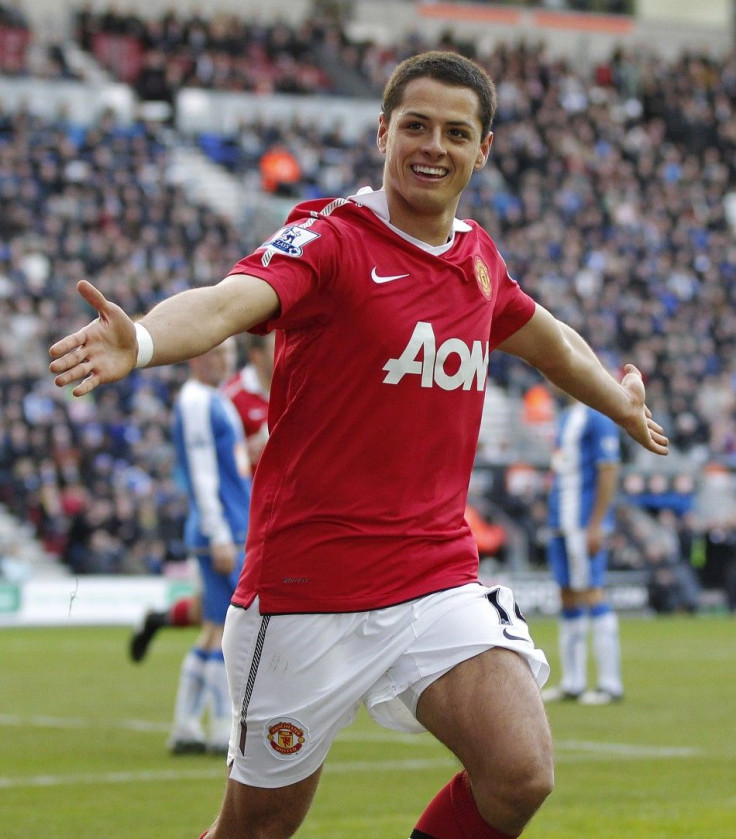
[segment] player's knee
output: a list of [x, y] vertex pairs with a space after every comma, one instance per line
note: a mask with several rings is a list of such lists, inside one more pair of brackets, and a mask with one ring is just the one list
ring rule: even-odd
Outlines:
[[298, 819], [287, 813], [281, 813], [277, 816], [263, 821], [255, 827], [251, 835], [256, 839], [286, 839], [295, 835], [302, 822], [302, 819]]
[[538, 764], [534, 772], [528, 775], [523, 786], [519, 800], [522, 807], [529, 813], [529, 818], [540, 807], [552, 792], [554, 787], [554, 769], [551, 761]]
[[541, 806], [554, 789], [554, 772], [553, 763], [550, 757], [541, 753], [534, 758], [527, 761], [507, 777], [505, 795], [507, 801], [511, 808], [515, 809], [520, 821], [528, 821]]
[[503, 772], [494, 773], [482, 783], [472, 783], [479, 812], [489, 823], [494, 824], [502, 812], [505, 825], [520, 831], [542, 805], [554, 789], [554, 769], [551, 755], [541, 751], [535, 755], [519, 761], [513, 766], [504, 768]]

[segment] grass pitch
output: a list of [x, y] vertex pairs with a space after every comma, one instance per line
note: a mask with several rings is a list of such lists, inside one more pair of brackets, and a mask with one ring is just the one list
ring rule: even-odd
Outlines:
[[[208, 756], [170, 757], [165, 746], [180, 661], [195, 635], [191, 630], [164, 630], [155, 638], [147, 659], [139, 666], [127, 659], [128, 630], [119, 628], [0, 629], [0, 835], [5, 839], [129, 839], [143, 835], [163, 839], [196, 839], [217, 811], [224, 786], [223, 760]], [[621, 622], [626, 700], [615, 706], [591, 707], [563, 704], [548, 708], [557, 751], [557, 788], [525, 833], [526, 839], [701, 839], [735, 839], [736, 827], [736, 620], [723, 615], [647, 619], [623, 618]], [[313, 810], [297, 836], [307, 839], [406, 839], [425, 804], [456, 770], [455, 760], [428, 736], [402, 736], [380, 728], [362, 713], [355, 725], [343, 733], [330, 754]], [[531, 619], [535, 641], [546, 650], [553, 668], [552, 683], [558, 678], [556, 624], [550, 619]]]

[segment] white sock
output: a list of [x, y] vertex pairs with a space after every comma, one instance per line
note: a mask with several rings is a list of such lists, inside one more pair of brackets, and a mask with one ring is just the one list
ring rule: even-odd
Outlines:
[[583, 613], [573, 617], [562, 615], [559, 625], [560, 654], [562, 671], [561, 687], [567, 692], [574, 694], [582, 693], [585, 689], [587, 678], [587, 645], [588, 623], [587, 615]]
[[174, 711], [174, 718], [172, 735], [173, 739], [197, 740], [202, 738], [201, 718], [204, 711], [204, 675], [206, 663], [205, 653], [193, 647], [186, 655], [181, 666]]
[[610, 611], [592, 617], [593, 648], [596, 661], [598, 677], [597, 686], [615, 695], [623, 694], [623, 688], [621, 670], [621, 659], [618, 617], [615, 612]]
[[210, 741], [219, 746], [226, 744], [229, 738], [232, 718], [231, 703], [224, 660], [221, 653], [210, 654], [207, 660], [204, 671], [205, 690], [210, 722]]

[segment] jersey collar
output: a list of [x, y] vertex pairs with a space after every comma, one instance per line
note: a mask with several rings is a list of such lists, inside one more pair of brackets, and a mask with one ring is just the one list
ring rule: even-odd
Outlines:
[[423, 250], [436, 255], [441, 255], [452, 247], [456, 233], [470, 232], [473, 228], [466, 222], [454, 217], [451, 234], [448, 242], [438, 246], [433, 246], [407, 234], [390, 223], [386, 192], [382, 189], [376, 190], [366, 186], [359, 189], [357, 193], [348, 197], [349, 200], [367, 207], [395, 233]]

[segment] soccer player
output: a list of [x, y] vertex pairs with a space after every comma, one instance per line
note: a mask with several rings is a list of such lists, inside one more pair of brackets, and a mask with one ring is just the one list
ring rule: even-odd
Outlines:
[[274, 332], [267, 335], [252, 334], [247, 336], [247, 349], [248, 363], [225, 383], [224, 393], [234, 404], [242, 421], [246, 437], [251, 465], [254, 473], [268, 437], [268, 409], [274, 362]]
[[493, 83], [480, 66], [452, 52], [428, 52], [400, 63], [385, 87], [376, 143], [385, 157], [383, 189], [298, 205], [283, 227], [214, 285], [184, 291], [159, 303], [137, 323], [86, 280], [79, 291], [100, 317], [50, 347], [55, 382], [80, 396], [128, 374], [134, 366], [169, 364], [201, 353], [233, 334], [276, 330], [276, 354], [270, 401], [270, 434], [255, 475], [246, 563], [227, 618], [223, 643], [234, 710], [224, 801], [207, 839], [292, 836], [308, 813], [330, 745], [341, 728], [352, 722], [362, 702], [381, 724], [402, 731], [429, 731], [455, 754], [463, 767], [433, 799], [412, 830], [414, 839], [500, 838], [518, 836], [554, 786], [552, 743], [540, 690], [550, 671], [508, 589], [479, 585], [477, 545], [463, 516], [480, 424], [490, 351], [498, 348], [530, 362], [556, 385], [613, 418], [644, 448], [664, 456], [669, 442], [647, 408], [641, 374], [631, 364], [617, 383], [578, 334], [529, 298], [510, 276], [495, 244], [476, 223], [455, 218], [460, 194], [490, 153], [496, 97]]
[[[265, 336], [248, 335], [248, 363], [224, 384], [223, 391], [236, 408], [243, 424], [251, 467], [254, 472], [268, 436], [268, 402], [273, 371], [273, 333]], [[144, 616], [140, 625], [133, 633], [129, 642], [129, 652], [133, 661], [142, 662], [155, 635], [163, 628], [185, 628], [201, 624], [201, 592], [197, 591], [190, 596], [182, 597], [165, 610], [150, 610]]]
[[[560, 589], [561, 606], [559, 640], [562, 677], [559, 685], [545, 689], [542, 693], [544, 701], [577, 700], [584, 704], [607, 704], [623, 697], [618, 619], [605, 597], [604, 585], [608, 559], [607, 538], [613, 529], [614, 519], [613, 505], [617, 491], [620, 456], [619, 429], [612, 420], [580, 402], [572, 401], [559, 415], [555, 449], [552, 458], [553, 483], [550, 495], [548, 520], [551, 536], [548, 546], [548, 560], [551, 572]], [[592, 625], [593, 648], [597, 671], [597, 684], [594, 690], [586, 691], [589, 618]]]
[[[219, 387], [231, 375], [235, 354], [234, 339], [230, 338], [189, 362], [190, 374], [175, 400], [173, 434], [179, 468], [189, 496], [189, 510], [185, 526], [185, 544], [198, 561], [201, 584], [201, 630], [192, 649], [186, 655], [181, 668], [169, 748], [175, 754], [207, 751], [226, 752], [231, 728], [231, 710], [222, 647], [222, 637], [225, 618], [243, 564], [245, 539], [248, 526], [251, 482], [250, 467], [242, 424], [231, 402], [220, 392]], [[203, 722], [206, 716], [209, 731], [205, 733]]]
[[155, 635], [163, 628], [186, 628], [201, 625], [201, 592], [197, 591], [191, 595], [179, 598], [166, 609], [162, 610], [150, 610], [145, 613], [140, 624], [134, 631], [129, 640], [129, 653], [132, 660], [138, 663], [144, 659]]

